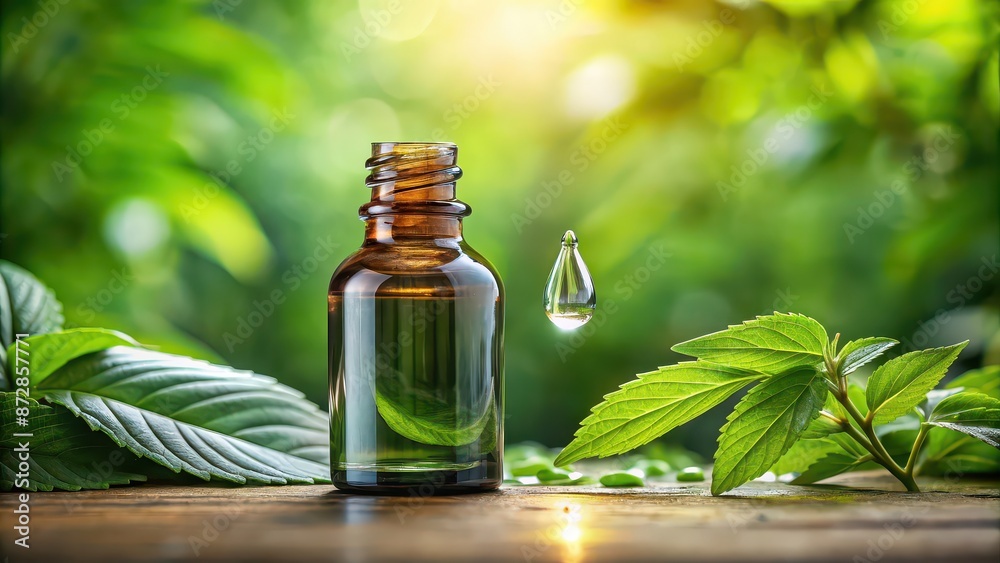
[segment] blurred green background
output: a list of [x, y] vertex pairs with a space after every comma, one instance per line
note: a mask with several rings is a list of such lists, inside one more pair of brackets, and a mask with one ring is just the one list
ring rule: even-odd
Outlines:
[[[3, 3], [2, 217], [0, 253], [50, 283], [65, 305], [68, 324], [118, 328], [149, 344], [277, 376], [326, 405], [326, 284], [338, 261], [360, 245], [363, 229], [356, 209], [367, 200], [363, 164], [373, 140], [450, 140], [460, 145], [459, 197], [475, 209], [465, 223], [468, 241], [498, 266], [507, 289], [507, 439], [565, 444], [589, 408], [633, 374], [680, 360], [669, 345], [776, 309], [809, 314], [846, 338], [879, 335], [904, 339], [904, 349], [971, 340], [958, 369], [1000, 362], [997, 280], [1000, 167], [998, 160], [998, 3], [967, 0], [843, 1], [436, 2], [411, 0], [343, 2], [103, 2], [44, 0]], [[540, 303], [543, 285], [567, 227], [575, 230], [598, 289], [599, 314], [586, 328], [565, 334], [546, 320]], [[727, 406], [668, 438], [709, 454]]]

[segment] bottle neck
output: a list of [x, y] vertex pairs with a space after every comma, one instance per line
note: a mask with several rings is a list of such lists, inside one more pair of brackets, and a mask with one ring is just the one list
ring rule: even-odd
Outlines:
[[370, 173], [365, 184], [372, 190], [371, 200], [360, 208], [359, 215], [366, 223], [365, 244], [434, 241], [439, 244], [449, 241], [462, 241], [462, 218], [471, 214], [471, 208], [456, 198], [455, 181], [462, 176], [462, 171], [457, 165], [457, 146], [450, 143], [372, 143], [372, 158], [365, 162]]
[[452, 242], [457, 245], [462, 239], [462, 217], [440, 215], [434, 216], [430, 215], [424, 216], [405, 213], [371, 216], [365, 219], [365, 245], [378, 244], [411, 243], [423, 243], [432, 242], [440, 246], [450, 246]]

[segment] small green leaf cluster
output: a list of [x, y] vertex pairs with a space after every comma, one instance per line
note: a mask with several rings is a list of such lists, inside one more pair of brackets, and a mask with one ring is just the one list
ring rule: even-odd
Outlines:
[[746, 387], [751, 386], [722, 426], [712, 474], [712, 493], [719, 496], [771, 470], [779, 474], [799, 473], [792, 483], [808, 484], [848, 471], [881, 465], [912, 491], [919, 491], [914, 475], [938, 471], [961, 455], [965, 472], [1000, 470], [1000, 394], [1000, 368], [994, 366], [964, 375], [942, 390], [934, 390], [967, 343], [906, 353], [877, 367], [863, 387], [848, 377], [898, 343], [890, 338], [865, 338], [848, 342], [838, 349], [839, 333], [831, 340], [822, 324], [804, 315], [775, 313], [676, 345], [672, 350], [697, 358], [640, 375], [606, 396], [582, 422], [574, 440], [556, 457], [555, 465], [565, 465], [587, 457], [619, 455], [642, 445], [695, 418]]
[[555, 466], [557, 451], [533, 442], [524, 442], [506, 447], [504, 451], [505, 483], [512, 485], [570, 486], [600, 484], [606, 487], [643, 487], [650, 480], [700, 481], [704, 479], [702, 468], [690, 465], [701, 462], [698, 455], [677, 447], [669, 449], [650, 447], [641, 452], [616, 459], [611, 468], [588, 464], [579, 468], [566, 465]]
[[243, 484], [280, 484], [329, 482], [329, 443], [327, 416], [298, 392], [266, 376], [142, 348], [136, 341], [123, 333], [97, 328], [62, 329], [61, 306], [49, 289], [28, 272], [8, 262], [0, 261], [0, 442], [0, 487], [36, 491], [96, 489], [150, 479], [186, 482], [199, 480]]

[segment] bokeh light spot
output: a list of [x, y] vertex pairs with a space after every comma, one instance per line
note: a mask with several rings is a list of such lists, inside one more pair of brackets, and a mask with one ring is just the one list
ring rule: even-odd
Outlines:
[[129, 198], [118, 203], [108, 213], [104, 222], [104, 235], [109, 246], [129, 257], [139, 257], [158, 247], [168, 238], [170, 231], [169, 223], [162, 209], [154, 203], [143, 198]]
[[613, 55], [605, 55], [592, 60], [573, 72], [566, 80], [566, 111], [570, 116], [591, 119], [600, 118], [619, 108], [631, 99], [635, 90], [635, 78], [632, 66], [626, 59]]

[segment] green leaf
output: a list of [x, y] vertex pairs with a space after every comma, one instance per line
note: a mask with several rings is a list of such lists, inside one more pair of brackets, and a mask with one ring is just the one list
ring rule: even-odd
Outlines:
[[547, 468], [540, 469], [535, 475], [540, 482], [564, 481], [572, 479], [569, 472], [563, 470], [545, 467]]
[[699, 482], [704, 480], [704, 473], [701, 468], [692, 466], [684, 468], [677, 472], [676, 479], [679, 482]]
[[134, 348], [115, 347], [75, 359], [41, 382], [36, 393], [82, 417], [91, 428], [101, 430], [117, 443], [176, 472], [182, 471], [206, 480], [213, 478], [230, 482], [274, 484], [328, 482], [327, 460], [329, 446], [326, 415], [296, 391], [277, 383], [272, 378], [178, 356]]
[[803, 437], [794, 443], [788, 450], [769, 470], [778, 475], [783, 475], [789, 473], [802, 473], [814, 463], [827, 454], [844, 451], [834, 441], [827, 439], [807, 439]]
[[980, 392], [992, 397], [1000, 399], [1000, 366], [986, 366], [979, 369], [969, 371], [956, 378], [947, 384], [944, 388], [951, 389], [963, 388], [967, 390]]
[[[33, 336], [26, 339], [22, 345], [30, 352], [27, 365], [30, 371], [31, 384], [35, 386], [56, 370], [77, 357], [118, 345], [139, 346], [137, 342], [127, 335], [116, 331], [98, 328], [77, 328], [63, 331]], [[13, 354], [13, 346], [8, 353]]]
[[583, 420], [574, 440], [561, 452], [555, 461], [555, 465], [562, 466], [587, 457], [616, 455], [645, 444], [702, 414], [751, 382], [762, 378], [761, 374], [700, 361], [661, 367], [657, 371], [640, 374], [633, 380], [622, 385], [620, 389], [605, 396], [605, 400], [593, 408], [591, 414]]
[[823, 406], [828, 391], [823, 374], [812, 368], [798, 370], [770, 377], [751, 389], [729, 416], [720, 436], [712, 482], [712, 495], [719, 495], [763, 474], [779, 460], [795, 442]]
[[[62, 407], [42, 405], [32, 398], [23, 397], [18, 401], [14, 392], [0, 393], [0, 488], [6, 491], [15, 487], [31, 491], [106, 489], [111, 485], [119, 485], [146, 480], [141, 461], [129, 451], [119, 447], [105, 435], [92, 430], [82, 421]], [[17, 478], [19, 448], [26, 442], [30, 451], [28, 477]], [[16, 407], [28, 408], [26, 427], [17, 424]], [[16, 437], [14, 433], [30, 433], [31, 437]]]
[[1000, 448], [1000, 400], [982, 393], [970, 392], [961, 392], [942, 399], [930, 416], [928, 423], [937, 426], [961, 432], [974, 437], [996, 448]]
[[5, 281], [0, 275], [0, 391], [8, 389], [12, 387], [10, 382], [7, 377], [7, 369], [8, 355], [7, 348], [12, 344], [13, 338], [13, 329], [12, 308]]
[[[812, 420], [801, 436], [804, 440], [812, 440], [825, 437], [831, 434], [835, 434], [844, 431], [842, 424], [827, 417], [821, 415]], [[848, 417], [847, 413], [832, 394], [828, 393], [824, 403], [823, 410], [841, 420], [846, 421]]]
[[923, 400], [928, 392], [934, 388], [969, 341], [950, 346], [911, 352], [890, 360], [878, 368], [869, 379], [866, 392], [866, 401], [871, 415], [876, 424], [886, 423], [909, 412]]
[[513, 477], [531, 477], [536, 476], [538, 472], [547, 469], [553, 469], [550, 459], [543, 457], [532, 457], [510, 464], [509, 471]]
[[848, 435], [846, 434], [837, 434], [829, 437], [828, 439], [837, 444], [843, 451], [856, 457], [860, 457], [868, 453], [869, 453], [862, 445]]
[[953, 477], [959, 477], [969, 474], [993, 474], [1000, 473], [1000, 451], [975, 438], [959, 432], [937, 427], [933, 427], [929, 432], [923, 450], [923, 458], [916, 472], [921, 475], [932, 475]]
[[790, 482], [795, 485], [803, 485], [815, 483], [842, 473], [856, 470], [873, 458], [869, 453], [859, 457], [842, 451], [827, 454], [813, 464], [803, 473]]
[[0, 316], [0, 339], [5, 349], [11, 345], [16, 334], [36, 335], [60, 330], [63, 322], [62, 307], [51, 290], [26, 270], [8, 261], [0, 260], [0, 278], [4, 283], [7, 300], [0, 303], [0, 308], [9, 312], [9, 328], [6, 314]]
[[704, 360], [736, 368], [748, 369], [770, 374], [783, 372], [792, 368], [818, 365], [823, 359], [824, 349], [828, 343], [828, 337], [824, 328], [817, 321], [802, 315], [776, 313], [770, 316], [758, 316], [756, 320], [747, 321], [740, 325], [733, 325], [725, 330], [697, 338], [675, 345], [672, 350]]
[[792, 484], [801, 485], [814, 483], [841, 473], [879, 467], [872, 459], [871, 455], [856, 441], [845, 434], [837, 434], [823, 440], [799, 440], [792, 449], [804, 442], [819, 441], [826, 443], [822, 449], [815, 450], [822, 453], [803, 469], [795, 469], [802, 474], [791, 481]]
[[947, 388], [943, 389], [933, 389], [927, 393], [926, 397], [917, 407], [917, 413], [921, 418], [921, 420], [926, 420], [935, 409], [940, 402], [947, 397], [962, 392], [963, 388], [954, 388], [950, 389]]
[[[853, 383], [848, 383], [848, 399], [858, 410], [863, 415], [867, 415], [868, 411], [868, 408], [866, 404], [866, 391], [864, 387]], [[848, 416], [845, 409], [843, 412], [845, 420], [847, 416]]]
[[645, 477], [658, 477], [665, 476], [671, 470], [671, 466], [665, 461], [657, 459], [639, 459], [633, 464], [631, 468], [637, 469], [642, 472]]
[[874, 427], [875, 433], [890, 456], [901, 465], [905, 465], [912, 450], [913, 445], [922, 423], [922, 419], [914, 411], [887, 423]]
[[406, 409], [379, 391], [374, 398], [379, 413], [392, 430], [409, 439], [424, 444], [450, 446], [454, 447], [467, 445], [480, 440], [480, 451], [492, 451], [495, 447], [495, 432], [486, 432], [488, 426], [496, 427], [496, 415], [491, 391], [485, 410], [481, 411], [475, 419], [467, 421], [460, 420], [456, 415], [455, 406], [428, 398], [420, 402], [419, 414], [415, 414], [412, 409]]
[[33, 335], [59, 331], [63, 323], [62, 306], [56, 299], [52, 291], [26, 270], [5, 260], [0, 260], [0, 389], [10, 388], [6, 375], [8, 362], [7, 350], [14, 342], [17, 334]]
[[889, 338], [879, 337], [871, 337], [852, 341], [845, 344], [838, 355], [843, 376], [849, 374], [881, 355], [890, 348], [896, 345], [898, 341]]
[[645, 484], [642, 478], [634, 474], [626, 472], [612, 472], [601, 476], [599, 482], [606, 487], [643, 487]]
[[[581, 486], [594, 484], [598, 482], [596, 479], [590, 476], [581, 474], [575, 478], [569, 478], [551, 481], [538, 481], [537, 485], [552, 486]], [[531, 478], [521, 478], [523, 481]], [[526, 484], [519, 481], [518, 484]]]

